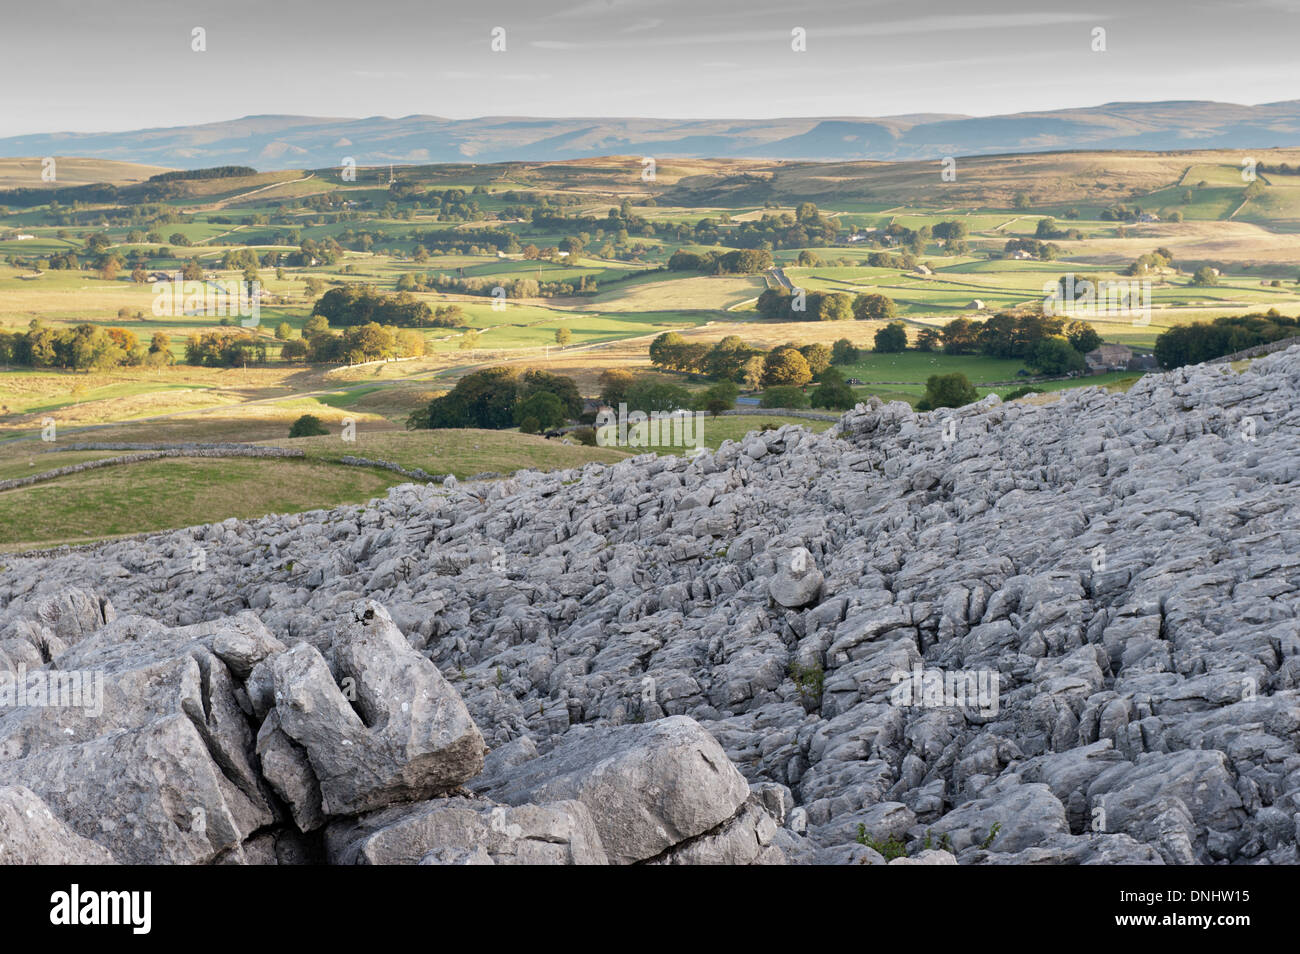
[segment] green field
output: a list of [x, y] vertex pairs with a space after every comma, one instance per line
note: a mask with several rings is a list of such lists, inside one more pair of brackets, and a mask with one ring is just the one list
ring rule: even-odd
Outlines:
[[869, 384], [882, 383], [924, 384], [931, 375], [961, 372], [975, 385], [1015, 380], [1019, 371], [1026, 370], [1022, 362], [976, 356], [906, 351], [898, 354], [868, 354], [857, 363], [838, 366], [847, 378], [857, 378]]

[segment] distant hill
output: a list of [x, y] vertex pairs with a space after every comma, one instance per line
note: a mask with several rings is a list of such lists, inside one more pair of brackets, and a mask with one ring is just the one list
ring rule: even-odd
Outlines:
[[456, 120], [431, 116], [336, 118], [267, 115], [202, 125], [103, 133], [64, 132], [0, 138], [0, 156], [77, 156], [181, 168], [247, 163], [260, 169], [335, 167], [349, 155], [360, 165], [461, 162], [556, 161], [617, 154], [662, 157], [723, 157], [804, 160], [929, 160], [943, 157], [1070, 150], [1146, 150], [1237, 149], [1300, 145], [1300, 100], [1250, 106], [1201, 101], [1145, 103], [1113, 103], [1095, 107], [983, 117], [927, 114], [874, 118], [853, 117], [683, 120], [640, 118], [558, 118], [490, 117]]

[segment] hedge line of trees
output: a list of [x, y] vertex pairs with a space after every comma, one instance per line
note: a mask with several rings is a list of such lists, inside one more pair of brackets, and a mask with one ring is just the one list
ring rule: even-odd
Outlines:
[[896, 313], [896, 304], [884, 294], [865, 293], [854, 296], [836, 292], [828, 293], [805, 291], [801, 295], [779, 288], [765, 290], [758, 298], [756, 309], [760, 317], [777, 320], [832, 321], [853, 319], [860, 320], [889, 321]]
[[1221, 317], [1210, 322], [1196, 322], [1171, 328], [1157, 337], [1154, 348], [1155, 355], [1162, 367], [1169, 369], [1202, 362], [1249, 348], [1300, 335], [1300, 318], [1290, 318], [1271, 310], [1265, 313]]
[[542, 282], [528, 278], [517, 278], [505, 280], [498, 276], [460, 278], [445, 274], [413, 276], [409, 273], [399, 278], [398, 288], [432, 289], [476, 296], [493, 296], [496, 288], [503, 288], [506, 297], [511, 299], [584, 295], [594, 295], [598, 289], [598, 282], [583, 275], [572, 281]]
[[[292, 338], [287, 322], [276, 330], [276, 338], [282, 341], [280, 356], [285, 362], [304, 361], [318, 363], [349, 363], [419, 356], [425, 353], [425, 339], [418, 331], [370, 322], [363, 325], [347, 327], [340, 333], [331, 332], [322, 317], [310, 318], [300, 338]], [[189, 335], [186, 342], [184, 363], [210, 367], [227, 367], [267, 363], [270, 343], [264, 338], [242, 329], [218, 329]]]
[[[652, 365], [663, 370], [700, 374], [713, 380], [742, 384], [751, 388], [787, 385], [801, 387], [810, 383], [835, 360], [836, 350], [819, 343], [800, 345], [790, 342], [769, 350], [754, 347], [735, 335], [728, 336], [713, 345], [688, 342], [677, 332], [668, 332], [660, 335], [650, 344], [649, 353]], [[846, 338], [835, 344], [841, 357], [845, 356], [845, 348], [854, 351]]]
[[754, 249], [742, 249], [724, 253], [710, 250], [701, 253], [679, 250], [672, 255], [666, 265], [670, 271], [691, 271], [714, 275], [731, 274], [755, 274], [765, 271], [773, 266], [774, 261], [770, 251]]
[[[991, 357], [1022, 360], [1031, 368], [1045, 374], [1059, 374], [1082, 370], [1086, 365], [1083, 355], [1101, 345], [1101, 337], [1086, 322], [1074, 321], [1067, 326], [1062, 319], [1048, 318], [1035, 314], [1000, 313], [984, 321], [956, 319], [942, 330], [924, 328], [917, 334], [913, 348], [923, 352], [943, 351], [950, 354], [981, 354]], [[907, 329], [903, 322], [895, 321], [876, 331], [873, 350], [882, 353], [900, 353], [909, 347]]]
[[1033, 313], [1000, 312], [982, 321], [963, 318], [953, 319], [937, 334], [944, 352], [950, 354], [982, 354], [989, 357], [1023, 359], [1029, 356], [1041, 341], [1054, 337], [1063, 338], [1080, 353], [1086, 353], [1101, 345], [1100, 336], [1087, 322], [1076, 320], [1067, 323], [1065, 319]]
[[148, 349], [142, 346], [133, 332], [124, 328], [104, 328], [85, 323], [69, 328], [52, 329], [33, 319], [27, 331], [0, 332], [0, 364], [42, 368], [58, 368], [68, 370], [106, 370], [118, 367], [147, 365], [158, 366], [172, 362], [168, 336], [160, 332], [155, 334]]
[[148, 178], [147, 182], [160, 182], [184, 180], [204, 180], [220, 178], [233, 178], [257, 175], [257, 170], [251, 167], [228, 165], [191, 170], [178, 170], [157, 174]]

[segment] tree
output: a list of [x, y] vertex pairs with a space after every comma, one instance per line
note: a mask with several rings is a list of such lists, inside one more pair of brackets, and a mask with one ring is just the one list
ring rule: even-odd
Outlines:
[[423, 334], [413, 329], [401, 329], [397, 331], [396, 338], [397, 349], [400, 357], [416, 357], [424, 355], [426, 351], [426, 342]]
[[293, 438], [319, 436], [327, 435], [329, 431], [318, 417], [310, 414], [306, 414], [299, 417], [291, 426], [288, 437]]
[[565, 346], [569, 344], [572, 339], [572, 333], [570, 329], [566, 327], [560, 327], [555, 332], [555, 340], [558, 346]]
[[727, 410], [734, 408], [736, 399], [739, 394], [739, 389], [736, 384], [730, 381], [722, 381], [713, 385], [702, 393], [696, 401], [696, 408], [706, 411], [715, 417]]
[[1018, 210], [1024, 210], [1031, 208], [1031, 202], [1029, 196], [1023, 192], [1019, 192], [1014, 195], [1013, 204], [1014, 208]]
[[859, 349], [846, 338], [840, 338], [833, 343], [831, 351], [831, 365], [839, 365], [854, 364], [860, 360], [861, 354]]
[[932, 375], [927, 379], [925, 396], [917, 403], [917, 410], [931, 410], [942, 407], [960, 407], [978, 400], [977, 391], [964, 374], [959, 372], [942, 375]]
[[518, 400], [522, 402], [538, 391], [553, 394], [560, 403], [561, 411], [569, 417], [576, 418], [582, 413], [583, 403], [576, 384], [572, 378], [538, 369], [527, 369], [518, 378]]
[[567, 419], [562, 402], [555, 394], [548, 391], [538, 390], [516, 405], [513, 414], [515, 422], [524, 433], [538, 433], [564, 424]]
[[603, 404], [615, 408], [621, 403], [625, 403], [627, 392], [636, 379], [630, 372], [620, 369], [609, 369], [602, 372], [598, 380], [600, 387], [600, 399]]
[[907, 348], [907, 334], [905, 325], [898, 321], [893, 321], [876, 331], [874, 338], [874, 351], [881, 353], [900, 353]]
[[682, 350], [686, 344], [686, 340], [677, 332], [665, 332], [656, 337], [649, 346], [649, 355], [652, 365], [670, 370], [678, 370], [680, 365]]
[[1102, 342], [1101, 337], [1092, 326], [1082, 321], [1077, 320], [1071, 322], [1066, 329], [1066, 338], [1071, 346], [1078, 352], [1085, 355], [1099, 347]]
[[835, 321], [848, 320], [853, 317], [851, 301], [847, 295], [841, 293], [822, 294], [816, 298], [817, 312], [817, 319], [824, 321]]
[[1083, 370], [1086, 363], [1082, 354], [1069, 344], [1067, 338], [1051, 337], [1042, 340], [1025, 360], [1031, 368], [1045, 374], [1065, 374], [1070, 372]]
[[978, 349], [977, 334], [982, 324], [965, 318], [955, 318], [942, 329], [943, 349], [946, 354], [968, 354], [975, 353]]
[[292, 326], [287, 322], [282, 322], [276, 327], [274, 335], [277, 340], [284, 341], [288, 340], [292, 335], [293, 331]]
[[852, 308], [853, 317], [858, 320], [888, 321], [894, 318], [896, 313], [896, 307], [894, 302], [886, 296], [872, 293], [857, 295], [853, 301]]
[[788, 344], [774, 349], [765, 357], [761, 382], [766, 387], [785, 385], [801, 386], [811, 382], [812, 374], [807, 361], [797, 349]]
[[305, 280], [305, 291], [307, 296], [311, 298], [317, 298], [325, 291], [325, 284], [322, 279], [313, 277]]
[[745, 343], [739, 336], [731, 335], [725, 337], [710, 349], [704, 361], [704, 373], [715, 380], [737, 382], [742, 379], [746, 363], [753, 357], [762, 353]]
[[1215, 286], [1219, 284], [1219, 276], [1216, 270], [1209, 266], [1202, 266], [1196, 270], [1191, 281], [1191, 285], [1202, 286]]
[[312, 315], [305, 322], [301, 332], [301, 338], [308, 340], [319, 334], [326, 333], [330, 330], [329, 320], [324, 315]]
[[760, 406], [764, 408], [799, 409], [808, 407], [808, 398], [799, 387], [786, 385], [766, 388], [760, 400]]
[[479, 340], [479, 332], [473, 329], [468, 329], [462, 336], [458, 344], [459, 350], [473, 350], [478, 346]]
[[511, 368], [499, 367], [474, 372], [463, 377], [450, 392], [432, 400], [424, 414], [413, 414], [407, 423], [411, 427], [438, 428], [471, 428], [502, 429], [514, 425], [514, 410], [517, 400], [517, 371]]
[[920, 331], [917, 336], [915, 344], [917, 350], [923, 352], [932, 353], [941, 349], [942, 345], [942, 336], [940, 332], [932, 328], [927, 328]]
[[814, 343], [799, 347], [800, 352], [808, 363], [810, 371], [815, 378], [832, 364], [831, 350], [828, 346], [818, 343]]
[[648, 413], [655, 412], [669, 412], [689, 407], [691, 403], [690, 394], [684, 389], [677, 385], [648, 378], [638, 378], [628, 389], [625, 402], [630, 410]]
[[848, 386], [842, 374], [834, 368], [826, 368], [819, 377], [820, 384], [813, 392], [810, 400], [812, 406], [838, 410], [847, 410], [857, 405], [857, 398], [851, 387]]

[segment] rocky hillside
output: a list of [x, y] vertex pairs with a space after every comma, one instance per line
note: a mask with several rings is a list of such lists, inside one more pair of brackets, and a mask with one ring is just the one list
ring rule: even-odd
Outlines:
[[200, 527], [63, 554], [12, 558], [0, 574], [0, 650], [28, 680], [102, 676], [102, 707], [0, 707], [0, 837], [6, 857], [167, 862], [858, 862], [944, 862], [1296, 863], [1300, 806], [1300, 497], [1300, 347], [1233, 371], [1219, 364], [1146, 377], [1124, 395], [1081, 388], [1044, 407], [995, 401], [919, 416], [903, 404], [859, 406], [823, 436], [784, 427], [694, 458], [645, 458], [473, 485], [405, 485], [367, 506]]

